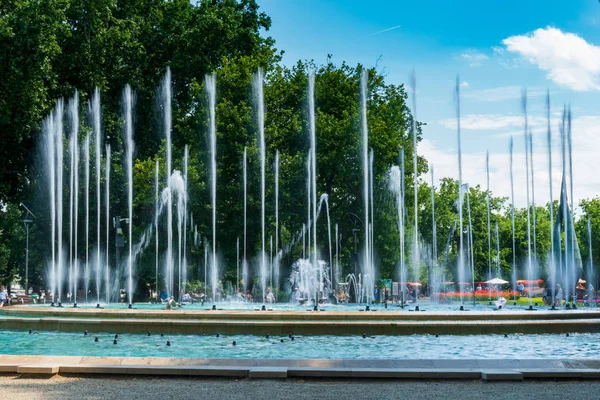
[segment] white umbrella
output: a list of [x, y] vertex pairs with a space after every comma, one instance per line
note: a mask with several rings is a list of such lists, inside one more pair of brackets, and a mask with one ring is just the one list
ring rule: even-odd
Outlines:
[[509, 282], [497, 277], [487, 281], [485, 283], [494, 285], [505, 284], [509, 283]]

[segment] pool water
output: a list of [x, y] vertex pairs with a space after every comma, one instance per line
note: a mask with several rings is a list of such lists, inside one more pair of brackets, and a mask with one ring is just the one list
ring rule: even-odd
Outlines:
[[[389, 304], [387, 308], [382, 304], [374, 304], [370, 305], [370, 310], [385, 312], [412, 311], [418, 305], [421, 311], [458, 311], [460, 304], [459, 302], [442, 304], [425, 300], [418, 303], [407, 303], [403, 309], [398, 304]], [[217, 309], [222, 310], [256, 310], [262, 308], [262, 303], [228, 302], [221, 302], [216, 304]], [[312, 305], [301, 305], [297, 303], [277, 303], [275, 304], [267, 304], [266, 307], [277, 311], [299, 311], [312, 310]], [[365, 309], [365, 304], [353, 304], [337, 304], [339, 305], [328, 304], [320, 305], [319, 308], [328, 311], [357, 311]], [[490, 305], [484, 302], [473, 305], [472, 303], [465, 303], [465, 309], [476, 311], [492, 311], [498, 307], [494, 304]], [[206, 310], [212, 308], [213, 303], [206, 302], [205, 304], [197, 303], [184, 305], [177, 309], [184, 310]], [[141, 303], [135, 303], [132, 308], [143, 310], [159, 310], [165, 308], [165, 304]], [[512, 302], [508, 302], [503, 308], [504, 311], [522, 311], [529, 306], [521, 304], [514, 306]], [[113, 303], [107, 304], [101, 303], [101, 306], [106, 309], [127, 309], [128, 304], [120, 303]], [[95, 308], [97, 303], [82, 304], [78, 303], [79, 308]], [[46, 304], [31, 304], [28, 306], [39, 307], [50, 306], [49, 302]], [[540, 305], [534, 307], [540, 309], [548, 309], [551, 307]], [[584, 306], [580, 306], [579, 309], [597, 309], [594, 307]], [[71, 308], [73, 304], [63, 304], [63, 308]]]
[[[113, 344], [114, 333], [90, 333], [86, 336], [82, 333], [43, 331], [29, 333], [25, 331], [0, 331], [0, 353], [14, 355], [44, 355], [199, 358], [260, 358], [283, 359], [311, 358], [334, 359], [474, 359], [497, 358], [505, 359], [600, 358], [600, 334], [538, 335], [474, 335], [468, 336], [436, 335], [416, 335], [399, 337], [389, 336], [366, 337], [358, 336], [295, 336], [293, 340], [287, 336], [219, 335], [175, 335], [119, 334], [117, 344]], [[166, 346], [168, 340], [172, 346]], [[94, 342], [96, 336], [100, 341]]]

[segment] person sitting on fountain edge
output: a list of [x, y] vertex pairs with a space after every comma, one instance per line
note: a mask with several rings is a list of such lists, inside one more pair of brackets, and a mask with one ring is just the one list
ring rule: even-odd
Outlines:
[[267, 288], [265, 292], [265, 299], [267, 303], [275, 303], [276, 301], [276, 299], [273, 293], [271, 293], [270, 288]]
[[164, 302], [168, 301], [169, 297], [168, 293], [164, 287], [160, 289], [159, 296], [159, 300], [160, 302]]
[[10, 305], [11, 300], [10, 297], [9, 297], [4, 285], [0, 285], [0, 307], [6, 306]]
[[168, 302], [166, 308], [168, 310], [175, 309], [177, 307], [177, 303], [174, 297], [175, 296], [171, 296], [171, 297]]

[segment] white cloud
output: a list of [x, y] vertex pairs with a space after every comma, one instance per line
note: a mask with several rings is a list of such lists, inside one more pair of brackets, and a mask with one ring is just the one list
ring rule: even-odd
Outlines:
[[[524, 119], [522, 115], [508, 115], [486, 114], [469, 114], [461, 117], [461, 129], [466, 130], [496, 130], [508, 128], [520, 128], [524, 127]], [[546, 126], [546, 119], [543, 117], [530, 115], [528, 118], [528, 126], [531, 130], [541, 126]], [[449, 118], [438, 121], [439, 124], [449, 129], [456, 129], [456, 118]]]
[[469, 87], [469, 83], [467, 81], [464, 81], [460, 82], [460, 87], [463, 88], [467, 88]]
[[469, 62], [469, 66], [474, 67], [479, 66], [483, 63], [482, 62], [488, 59], [488, 56], [476, 50], [467, 50], [461, 54], [461, 57]]
[[[520, 99], [522, 95], [522, 88], [517, 86], [507, 86], [503, 87], [500, 87], [476, 90], [465, 91], [462, 97], [466, 100], [471, 100], [479, 102], [491, 102], [511, 100]], [[545, 95], [547, 91], [543, 88], [527, 88], [527, 93], [528, 97], [535, 97]]]
[[[594, 170], [597, 163], [597, 150], [600, 146], [600, 137], [597, 133], [600, 122], [600, 116], [583, 116], [573, 119], [573, 180], [575, 205], [582, 199], [591, 198], [599, 194], [600, 184], [600, 175]], [[423, 155], [435, 168], [436, 181], [444, 177], [458, 178], [458, 159], [456, 148], [439, 147], [433, 140], [424, 139], [419, 146], [419, 154]], [[509, 169], [509, 141], [507, 137], [505, 149], [491, 149], [490, 158], [490, 188], [495, 196], [510, 197], [511, 193]], [[535, 194], [536, 204], [545, 204], [549, 199], [549, 181], [546, 135], [537, 135], [533, 139], [535, 182]], [[485, 151], [463, 153], [462, 157], [463, 171], [463, 181], [473, 186], [480, 184], [485, 190], [486, 184]], [[526, 204], [526, 175], [523, 139], [515, 138], [514, 169], [515, 202], [520, 208]], [[553, 129], [553, 160], [552, 175], [553, 197], [555, 201], [559, 196], [562, 170], [560, 146], [557, 129]]]
[[600, 47], [589, 43], [576, 34], [563, 32], [559, 29], [551, 27], [537, 29], [531, 33], [524, 35], [511, 36], [501, 41], [507, 51], [517, 54], [547, 73], [546, 77], [558, 85], [578, 91], [600, 90], [599, 80], [600, 74]]

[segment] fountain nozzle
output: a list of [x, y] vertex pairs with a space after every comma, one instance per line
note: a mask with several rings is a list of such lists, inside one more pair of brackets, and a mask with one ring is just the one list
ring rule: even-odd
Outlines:
[[131, 302], [128, 306], [128, 309], [132, 309], [133, 308]]
[[266, 307], [267, 306], [263, 305], [262, 304], [261, 311], [266, 311]]
[[51, 303], [51, 307], [55, 307], [55, 303], [54, 301]]
[[415, 311], [420, 311], [420, 309], [418, 305], [415, 306]]
[[99, 309], [101, 308], [99, 303], [97, 303], [96, 308]]
[[73, 308], [78, 308], [77, 303], [74, 303], [73, 306]]
[[57, 307], [62, 308], [62, 304], [59, 300], [58, 305], [59, 306]]
[[464, 307], [462, 304], [459, 309], [460, 311], [464, 311]]
[[217, 310], [215, 303], [214, 305], [213, 303], [212, 310]]
[[370, 311], [370, 307], [371, 306], [367, 305], [366, 304], [365, 311]]
[[319, 311], [319, 310], [317, 305], [316, 305], [313, 307], [313, 311]]

